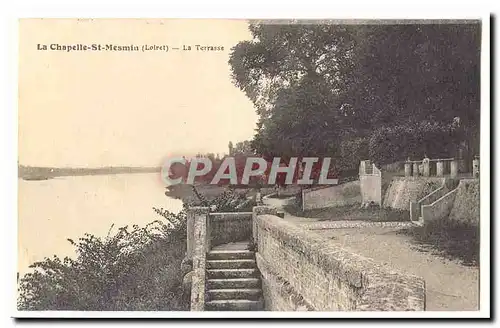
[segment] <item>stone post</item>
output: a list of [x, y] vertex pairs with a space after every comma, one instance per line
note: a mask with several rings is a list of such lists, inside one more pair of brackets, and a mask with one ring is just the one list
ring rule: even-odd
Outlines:
[[263, 203], [262, 199], [262, 195], [260, 189], [256, 192], [256, 196], [255, 200], [257, 205], [262, 205]]
[[188, 209], [187, 214], [187, 259], [192, 260], [193, 252], [195, 243], [194, 228], [195, 224], [195, 220], [199, 220], [202, 219], [207, 220], [207, 246], [209, 246], [209, 240], [210, 234], [208, 218], [209, 208], [207, 207], [192, 207]]
[[453, 177], [457, 177], [458, 175], [458, 167], [459, 163], [457, 159], [453, 159], [451, 162], [450, 169], [450, 176]]
[[419, 177], [419, 165], [416, 161], [416, 163], [413, 163], [413, 176], [417, 177], [418, 175]]
[[193, 270], [191, 276], [191, 311], [204, 311], [205, 305], [206, 267], [206, 253], [208, 252], [210, 243], [209, 241], [211, 233], [208, 228], [209, 218], [209, 207], [193, 207], [189, 209], [193, 214], [194, 218], [193, 221], [193, 253]]
[[475, 178], [479, 178], [479, 169], [480, 167], [479, 162], [479, 158], [475, 158], [473, 161], [473, 177]]
[[436, 164], [436, 174], [439, 178], [440, 177], [444, 176], [444, 162], [440, 160]]
[[406, 162], [405, 165], [405, 177], [407, 177], [411, 176], [412, 170], [412, 164], [410, 162]]
[[428, 177], [430, 176], [430, 161], [427, 157], [423, 159], [423, 176]]

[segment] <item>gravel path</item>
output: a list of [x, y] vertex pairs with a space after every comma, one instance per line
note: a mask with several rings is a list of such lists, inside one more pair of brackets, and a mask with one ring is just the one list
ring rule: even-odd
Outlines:
[[426, 310], [431, 311], [438, 311], [478, 310], [479, 299], [479, 268], [462, 265], [456, 261], [452, 261], [431, 253], [419, 251], [411, 237], [397, 232], [402, 228], [386, 227], [366, 227], [362, 228], [349, 228], [314, 230], [316, 232], [333, 239], [345, 248], [398, 270], [423, 277], [426, 284]]
[[[302, 226], [306, 229], [310, 230], [332, 239], [343, 247], [394, 269], [423, 277], [426, 283], [426, 311], [471, 311], [478, 310], [479, 298], [479, 267], [463, 265], [457, 261], [448, 259], [423, 249], [410, 236], [398, 233], [404, 228], [408, 228], [412, 223], [408, 222], [378, 222], [354, 221], [327, 221], [311, 218], [297, 217], [285, 212], [284, 219]], [[276, 199], [266, 199], [265, 204], [276, 207], [282, 210], [286, 200]]]

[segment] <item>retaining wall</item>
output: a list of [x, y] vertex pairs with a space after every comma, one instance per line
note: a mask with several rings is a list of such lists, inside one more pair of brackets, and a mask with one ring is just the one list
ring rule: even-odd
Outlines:
[[425, 196], [421, 199], [415, 202], [410, 202], [410, 221], [418, 221], [421, 216], [422, 216], [421, 209], [423, 205], [428, 205], [433, 203], [445, 195], [449, 190], [446, 186], [442, 186]]
[[447, 218], [453, 206], [457, 190], [458, 189], [454, 189], [448, 193], [431, 204], [421, 206], [422, 216], [423, 222], [426, 223], [433, 221]]
[[457, 192], [455, 198], [449, 217], [449, 219], [457, 221], [462, 223], [466, 223], [474, 225], [478, 225], [480, 221], [480, 183], [478, 179], [462, 179], [457, 188]]
[[361, 197], [360, 180], [334, 186], [316, 189], [306, 189], [302, 191], [302, 209], [305, 210], [318, 208], [335, 207], [356, 204], [360, 204], [362, 199]]
[[254, 238], [257, 244], [258, 253], [256, 254], [257, 264], [262, 276], [262, 283], [266, 310], [279, 311], [405, 311], [425, 309], [425, 286], [422, 278], [386, 270], [373, 261], [346, 251], [330, 240], [313, 232], [305, 230], [274, 215], [265, 214], [265, 209], [259, 208], [254, 214]]
[[209, 213], [209, 224], [208, 226], [209, 232], [210, 245], [215, 246], [226, 243], [250, 240], [252, 235], [252, 212], [235, 212], [231, 213]]
[[384, 207], [389, 207], [402, 210], [410, 210], [410, 202], [416, 202], [440, 187], [444, 186], [445, 180], [444, 178], [429, 177], [394, 177], [391, 182], [385, 194], [383, 204]]

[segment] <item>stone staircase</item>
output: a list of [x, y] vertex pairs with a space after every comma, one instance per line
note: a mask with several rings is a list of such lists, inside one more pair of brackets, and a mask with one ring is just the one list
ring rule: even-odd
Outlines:
[[205, 306], [205, 311], [258, 311], [264, 309], [263, 299], [262, 295], [260, 274], [256, 265], [254, 252], [242, 247], [239, 249], [224, 249], [222, 246], [208, 251], [206, 264], [207, 268], [207, 300]]

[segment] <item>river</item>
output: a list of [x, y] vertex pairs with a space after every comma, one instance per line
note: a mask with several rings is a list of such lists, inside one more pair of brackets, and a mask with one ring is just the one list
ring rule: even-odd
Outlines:
[[182, 210], [182, 201], [165, 196], [165, 187], [158, 173], [138, 173], [136, 174], [123, 174], [59, 177], [50, 180], [30, 181], [19, 179], [18, 250], [18, 270], [21, 275], [27, 271], [30, 264], [55, 254], [61, 257], [75, 255], [74, 248], [66, 239], [70, 238], [76, 240], [85, 233], [89, 233], [103, 237], [107, 235], [113, 223], [113, 230], [126, 225], [131, 226], [135, 224], [142, 226], [161, 217], [154, 213], [152, 207], [162, 208], [175, 212]]

